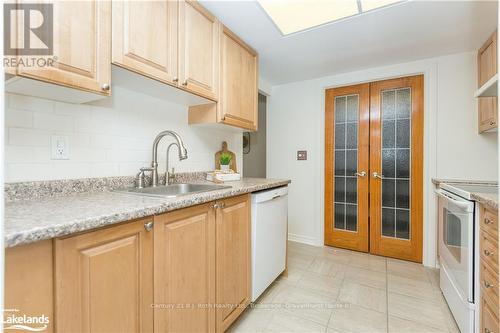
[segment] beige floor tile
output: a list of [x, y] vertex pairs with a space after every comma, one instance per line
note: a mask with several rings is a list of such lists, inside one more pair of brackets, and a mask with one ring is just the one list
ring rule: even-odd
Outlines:
[[339, 309], [334, 309], [328, 325], [328, 327], [334, 330], [342, 332], [359, 333], [387, 333], [387, 314], [352, 305], [350, 307]]
[[368, 270], [371, 270], [386, 273], [386, 259], [383, 257], [366, 254], [365, 253], [353, 252], [349, 258], [348, 265], [361, 268]]
[[302, 276], [306, 271], [292, 266], [293, 267], [288, 267], [288, 274], [287, 276], [281, 275], [277, 278], [277, 281], [289, 283], [287, 284], [295, 284], [300, 280]]
[[396, 275], [388, 274], [387, 278], [388, 280], [388, 291], [418, 298], [431, 300], [432, 301], [437, 301], [441, 296], [441, 291], [433, 287], [430, 281], [425, 281], [413, 279]]
[[442, 310], [442, 304], [428, 300], [425, 300], [399, 294], [393, 293], [389, 293], [388, 306], [389, 315], [395, 316], [404, 319], [417, 322], [421, 324], [444, 330], [448, 330], [448, 320], [445, 314]]
[[353, 266], [348, 266], [344, 274], [345, 280], [363, 285], [380, 289], [385, 289], [387, 284], [386, 273], [370, 270], [365, 269]]
[[275, 296], [278, 294], [279, 290], [287, 286], [291, 285], [293, 284], [288, 284], [287, 282], [275, 281], [261, 294], [255, 302], [255, 303], [259, 304], [266, 303], [271, 303]]
[[347, 265], [343, 264], [331, 259], [320, 256], [316, 257], [308, 268], [307, 271], [323, 275], [332, 276], [330, 277], [337, 276], [341, 275], [346, 271]]
[[333, 309], [337, 305], [336, 300], [327, 294], [297, 287], [286, 287], [279, 290], [278, 294], [274, 298], [271, 305], [277, 310], [282, 310], [326, 326], [327, 324]]
[[321, 252], [318, 256], [332, 261], [341, 264], [346, 264], [349, 262], [352, 251], [330, 247], [324, 247]]
[[420, 264], [399, 260], [392, 259], [387, 259], [387, 272], [388, 274], [400, 276], [413, 279], [429, 282], [429, 278], [428, 278], [426, 270], [424, 266]]
[[342, 285], [343, 276], [334, 276], [334, 277], [322, 275], [315, 273], [311, 272], [307, 272], [303, 274], [301, 279], [297, 282], [296, 286], [306, 289], [313, 290], [323, 293], [328, 294], [332, 299], [336, 298], [339, 292]]
[[326, 329], [326, 327], [312, 321], [294, 315], [287, 312], [278, 312], [273, 315], [273, 316], [265, 330], [265, 332], [307, 332], [314, 333], [319, 332], [323, 333]]
[[346, 279], [345, 279], [338, 298], [338, 303], [347, 303], [360, 306], [368, 309], [380, 312], [386, 312], [387, 308], [386, 291], [381, 289], [374, 288], [350, 282]]
[[289, 241], [288, 244], [288, 253], [291, 254], [308, 255], [315, 256], [322, 252], [323, 247], [318, 246], [314, 246], [291, 241]]
[[439, 287], [440, 282], [439, 280], [440, 278], [439, 273], [439, 269], [427, 268], [426, 266], [425, 270], [426, 269], [427, 276], [429, 280], [433, 287], [434, 288], [440, 290], [440, 285]]
[[303, 254], [289, 254], [287, 261], [287, 264], [289, 268], [299, 269], [302, 270], [306, 270], [310, 265], [313, 261], [315, 257], [311, 255]]
[[264, 309], [251, 309], [249, 308], [232, 324], [227, 332], [234, 333], [240, 332], [249, 333], [265, 332], [265, 330], [269, 323], [272, 318], [273, 312], [272, 310]]
[[392, 316], [389, 316], [389, 327], [388, 332], [391, 333], [443, 333], [448, 331], [446, 330], [440, 329], [428, 326], [421, 323], [416, 322]]

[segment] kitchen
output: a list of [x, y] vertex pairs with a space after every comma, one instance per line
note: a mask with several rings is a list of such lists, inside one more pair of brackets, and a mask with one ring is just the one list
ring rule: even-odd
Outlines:
[[[55, 2], [49, 6], [20, 3], [13, 10], [7, 2], [2, 9], [18, 13], [37, 12], [24, 21], [11, 12], [4, 47], [5, 58], [23, 59], [29, 41], [48, 44], [49, 51], [30, 54], [56, 61], [56, 66], [35, 69], [23, 66], [5, 68], [4, 178], [5, 318], [49, 318], [42, 323], [23, 323], [25, 329], [65, 332], [200, 332], [211, 331], [272, 332], [498, 332], [498, 213], [497, 48], [498, 2], [342, 1], [248, 1], [178, 1]], [[32, 20], [43, 26], [20, 39], [16, 32], [38, 26]], [[14, 327], [4, 319], [4, 331]]]

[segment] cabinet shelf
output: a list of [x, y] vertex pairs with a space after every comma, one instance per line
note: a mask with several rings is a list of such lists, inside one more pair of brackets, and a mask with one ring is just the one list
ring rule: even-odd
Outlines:
[[494, 97], [498, 96], [498, 87], [497, 89], [498, 83], [498, 74], [496, 74], [490, 79], [476, 91], [475, 96], [476, 97]]

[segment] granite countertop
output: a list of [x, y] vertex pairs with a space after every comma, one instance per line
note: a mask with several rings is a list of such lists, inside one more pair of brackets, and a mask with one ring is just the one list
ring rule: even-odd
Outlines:
[[[483, 205], [487, 208], [498, 212], [498, 193], [475, 192], [471, 192], [471, 198]], [[438, 185], [442, 183], [455, 184], [464, 184], [485, 185], [498, 186], [498, 182], [486, 181], [465, 180], [449, 179], [445, 179], [433, 178], [432, 181], [434, 184]]]
[[487, 193], [473, 192], [472, 194], [471, 192], [471, 197], [478, 202], [483, 205], [487, 208], [491, 210], [498, 211], [498, 193]]
[[5, 246], [9, 247], [72, 234], [143, 217], [159, 214], [174, 210], [241, 194], [282, 186], [289, 184], [291, 180], [273, 179], [244, 178], [240, 181], [224, 183], [231, 188], [180, 196], [176, 198], [165, 198], [151, 197], [107, 191], [74, 194], [52, 197], [47, 197], [31, 200], [7, 202], [5, 206], [5, 221], [4, 225], [5, 239]]

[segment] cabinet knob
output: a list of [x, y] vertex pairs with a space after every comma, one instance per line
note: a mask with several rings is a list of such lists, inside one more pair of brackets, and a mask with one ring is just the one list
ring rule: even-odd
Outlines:
[[188, 85], [188, 81], [187, 80], [182, 83], [183, 86], [187, 86]]
[[494, 253], [488, 250], [484, 250], [483, 253], [487, 256], [493, 256], [494, 254]]
[[109, 91], [110, 89], [110, 85], [108, 83], [104, 83], [101, 88], [103, 91]]
[[492, 126], [496, 124], [494, 121], [491, 121], [490, 124], [490, 126]]
[[484, 333], [495, 333], [487, 328], [484, 328]]
[[153, 222], [151, 221], [152, 222], [148, 222], [144, 224], [144, 226], [145, 230], [149, 232], [150, 231], [153, 229]]
[[179, 81], [178, 77], [174, 77], [172, 80], [172, 81], [177, 83]]
[[488, 283], [490, 282], [484, 281], [483, 280], [483, 284], [485, 288], [489, 288], [493, 287], [493, 284]]

